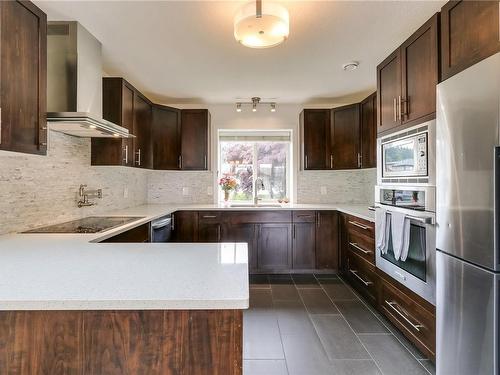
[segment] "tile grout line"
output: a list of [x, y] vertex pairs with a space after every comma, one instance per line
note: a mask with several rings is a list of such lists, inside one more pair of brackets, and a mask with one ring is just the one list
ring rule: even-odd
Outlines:
[[[400, 344], [405, 348], [416, 361], [423, 367], [425, 371], [431, 375], [432, 375], [425, 367], [420, 361], [420, 359], [415, 356], [416, 355], [411, 352], [411, 350], [407, 348], [405, 344], [394, 334], [393, 334], [391, 329], [389, 328], [388, 324], [381, 319], [375, 314], [371, 311], [371, 307], [368, 307], [367, 303], [361, 298], [360, 297], [359, 293], [353, 288], [351, 288], [361, 302], [380, 323], [385, 327], [396, 340]], [[351, 287], [342, 279], [344, 278], [339, 277], [339, 278], [343, 283], [349, 287]], [[425, 358], [423, 359], [427, 359], [429, 358]]]
[[[349, 323], [344, 315], [338, 307], [330, 296], [326, 292], [326, 290], [324, 290], [328, 297], [337, 309], [339, 311], [340, 315], [354, 334], [354, 335], [360, 344], [365, 350], [368, 354], [378, 370], [379, 370], [382, 375], [384, 375], [384, 373], [380, 367], [378, 363], [374, 358], [372, 354], [360, 339], [352, 327]], [[346, 285], [339, 277], [338, 279], [345, 285]], [[320, 282], [321, 287], [323, 288], [323, 287]]]

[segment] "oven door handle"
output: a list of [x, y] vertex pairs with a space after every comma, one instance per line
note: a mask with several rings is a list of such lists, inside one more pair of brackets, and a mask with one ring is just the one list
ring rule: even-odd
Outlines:
[[[424, 224], [429, 224], [434, 225], [435, 223], [435, 219], [432, 217], [419, 217], [411, 215], [406, 215], [407, 218]], [[370, 209], [368, 210], [374, 211], [378, 208], [382, 208], [378, 206], [371, 206], [367, 208]], [[391, 214], [389, 210], [387, 213], [390, 214]]]

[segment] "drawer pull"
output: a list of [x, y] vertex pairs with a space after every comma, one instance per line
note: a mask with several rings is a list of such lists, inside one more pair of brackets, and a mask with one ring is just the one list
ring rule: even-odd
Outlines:
[[207, 219], [211, 218], [215, 218], [218, 216], [214, 215], [205, 215], [201, 217]]
[[360, 247], [357, 243], [349, 242], [349, 245], [360, 251], [365, 254], [371, 254], [372, 252], [373, 251], [369, 251], [364, 249]]
[[402, 312], [400, 310], [399, 305], [395, 302], [394, 301], [390, 302], [386, 300], [385, 299], [385, 303], [398, 315], [402, 318], [414, 329], [419, 332], [420, 332], [420, 328], [425, 328], [425, 326], [419, 323], [415, 324]]
[[373, 284], [371, 281], [366, 281], [361, 277], [358, 275], [358, 271], [350, 269], [349, 270], [350, 274], [351, 273], [366, 286]]
[[355, 221], [349, 221], [348, 223], [355, 226], [360, 228], [366, 230], [370, 229], [370, 227], [359, 223]]

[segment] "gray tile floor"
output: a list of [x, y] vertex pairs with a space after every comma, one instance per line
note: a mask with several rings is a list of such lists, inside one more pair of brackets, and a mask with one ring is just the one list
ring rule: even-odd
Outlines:
[[243, 347], [244, 375], [402, 375], [435, 374], [434, 366], [395, 328], [381, 315], [362, 301], [356, 293], [336, 275], [250, 275], [250, 309], [244, 312], [244, 343]]

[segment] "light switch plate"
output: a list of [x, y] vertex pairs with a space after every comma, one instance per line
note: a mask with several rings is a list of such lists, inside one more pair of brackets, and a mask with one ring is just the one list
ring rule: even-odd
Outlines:
[[185, 196], [189, 196], [189, 188], [187, 187], [183, 187], [182, 190], [182, 195]]
[[208, 196], [212, 196], [213, 194], [213, 188], [210, 186], [208, 186], [207, 189], [207, 194]]
[[325, 186], [321, 186], [320, 189], [320, 194], [322, 195], [326, 195], [327, 193], [327, 187]]

